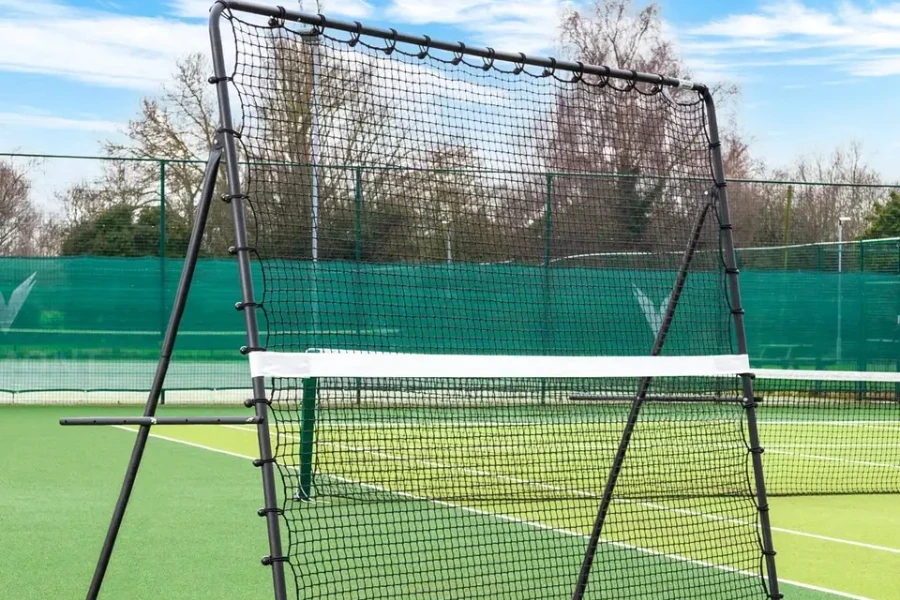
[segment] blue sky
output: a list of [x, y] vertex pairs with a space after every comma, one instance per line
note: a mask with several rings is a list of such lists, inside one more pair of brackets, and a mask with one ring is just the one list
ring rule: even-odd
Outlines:
[[[861, 141], [867, 160], [890, 180], [900, 180], [900, 119], [896, 106], [900, 97], [900, 3], [871, 0], [660, 0], [667, 29], [699, 80], [711, 83], [725, 81], [739, 84], [743, 94], [735, 110], [742, 131], [752, 139], [754, 154], [771, 166], [780, 166], [800, 154], [825, 153], [838, 144]], [[141, 96], [156, 94], [171, 72], [176, 58], [192, 51], [207, 52], [206, 15], [211, 0], [0, 0], [0, 151], [95, 154], [103, 139], [119, 139], [127, 120], [136, 114]], [[325, 0], [326, 14], [392, 26], [403, 30], [534, 54], [555, 54], [560, 0]], [[92, 167], [69, 165], [69, 178], [89, 173]]]

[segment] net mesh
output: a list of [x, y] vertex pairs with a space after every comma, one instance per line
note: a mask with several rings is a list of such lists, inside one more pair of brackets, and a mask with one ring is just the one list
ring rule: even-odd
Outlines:
[[[638, 381], [509, 379], [370, 380], [319, 378], [314, 413], [304, 409], [302, 384], [296, 380], [279, 382], [273, 393], [281, 469], [287, 495], [301, 489], [312, 501], [287, 500], [286, 520], [298, 589], [312, 596], [404, 597], [419, 594], [432, 597], [570, 598], [610, 468]], [[696, 593], [722, 598], [765, 597], [759, 578], [756, 508], [749, 492], [748, 453], [743, 426], [743, 408], [735, 396], [728, 400], [677, 399], [679, 394], [696, 394], [697, 386], [672, 379], [664, 385], [672, 399], [647, 401], [620, 479], [594, 563], [589, 597], [688, 597]], [[586, 389], [609, 394], [603, 402], [581, 401], [575, 397]], [[304, 432], [315, 438], [313, 451], [303, 449]]]
[[840, 379], [836, 373], [801, 371], [766, 371], [756, 379], [756, 393], [759, 399], [760, 433], [766, 452], [767, 492], [772, 495], [858, 494], [900, 493], [900, 375], [850, 372]]
[[[581, 74], [488, 62], [323, 28], [308, 32], [295, 23], [259, 22], [228, 14], [235, 47], [232, 83], [240, 100], [239, 126], [250, 239], [261, 271], [265, 350], [302, 353], [311, 348], [397, 352], [532, 355], [647, 355], [665, 329], [664, 354], [695, 356], [734, 353], [704, 103], [699, 94]], [[298, 597], [569, 597], [574, 588], [602, 493], [638, 381], [551, 380], [536, 372], [532, 379], [272, 379], [270, 390], [291, 572]], [[766, 597], [744, 409], [735, 382], [724, 378], [655, 379], [629, 451], [598, 549], [588, 597]], [[596, 252], [632, 253], [635, 260], [602, 270], [568, 263], [562, 258]], [[681, 267], [689, 245], [696, 250], [672, 320], [665, 316]], [[599, 391], [613, 400], [584, 403], [573, 394]]]

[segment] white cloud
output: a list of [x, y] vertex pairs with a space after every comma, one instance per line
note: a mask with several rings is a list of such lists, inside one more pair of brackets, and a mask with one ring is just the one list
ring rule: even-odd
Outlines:
[[168, 4], [174, 16], [185, 18], [207, 18], [212, 4], [212, 0], [171, 0]]
[[533, 0], [525, 2], [518, 0], [460, 0], [450, 3], [443, 0], [391, 0], [386, 13], [390, 20], [418, 25], [433, 24], [452, 25], [470, 33], [483, 43], [499, 50], [518, 51], [529, 53], [546, 52], [554, 46], [558, 35], [557, 25], [565, 2], [558, 0]]
[[731, 15], [693, 29], [684, 41], [684, 49], [692, 56], [704, 57], [723, 66], [728, 64], [750, 67], [775, 66], [825, 66], [842, 73], [865, 77], [900, 75], [900, 3], [879, 7], [844, 1], [828, 9], [795, 0], [787, 2], [766, 4], [756, 13]]
[[326, 0], [322, 12], [331, 15], [362, 19], [371, 18], [374, 14], [374, 7], [368, 2], [364, 0], [336, 0], [330, 1]]
[[69, 118], [32, 112], [0, 112], [0, 124], [12, 127], [22, 127], [46, 129], [57, 129], [74, 130], [104, 133], [116, 133], [124, 130], [124, 124], [105, 120]]
[[[330, 16], [362, 19], [371, 18], [375, 12], [372, 4], [366, 0], [324, 0], [321, 12]], [[168, 3], [173, 15], [184, 18], [207, 18], [213, 0], [172, 0]], [[272, 5], [279, 4], [286, 7], [313, 13], [320, 12], [314, 1], [300, 4], [295, 0], [279, 0], [265, 3]]]
[[155, 89], [169, 78], [176, 58], [191, 52], [208, 52], [208, 36], [205, 25], [188, 23], [166, 18], [124, 16], [102, 11], [74, 10], [66, 5], [54, 2], [20, 3], [0, 0], [0, 66], [2, 70], [56, 75], [79, 81], [118, 87], [146, 90]]

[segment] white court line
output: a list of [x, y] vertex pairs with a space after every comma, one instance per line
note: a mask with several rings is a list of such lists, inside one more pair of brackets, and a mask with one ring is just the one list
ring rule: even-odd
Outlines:
[[[504, 427], [545, 427], [549, 425], [560, 427], [583, 427], [596, 425], [599, 423], [570, 422], [562, 421], [550, 424], [545, 421], [439, 421], [432, 420], [427, 422], [403, 421], [374, 421], [370, 423], [329, 421], [327, 426], [337, 428], [363, 428], [367, 427], [392, 428], [457, 428], [466, 427], [477, 428]], [[810, 426], [814, 425], [864, 427], [875, 429], [884, 429], [900, 432], [900, 421], [876, 420], [832, 421], [806, 420], [799, 421], [758, 419], [758, 425], [763, 426], [775, 425], [782, 426]], [[673, 422], [660, 419], [659, 421], [647, 420], [641, 422], [645, 425], [655, 423], [668, 426]], [[704, 420], [703, 423], [734, 423], [735, 419], [719, 419], [717, 420]], [[621, 425], [621, 421], [610, 420], [598, 424], [611, 426]], [[687, 421], [684, 426], [689, 426], [693, 422]]]
[[830, 449], [885, 449], [900, 448], [900, 443], [888, 443], [882, 443], [842, 444], [829, 444], [807, 443], [785, 444], [766, 444], [764, 449], [768, 450], [774, 448], [780, 449], [784, 448], [801, 449], [807, 448]]
[[811, 425], [844, 426], [851, 427], [860, 426], [874, 428], [885, 428], [893, 430], [900, 430], [900, 421], [872, 419], [870, 420], [781, 420], [777, 419], [773, 420], [759, 419], [758, 422], [761, 425]]
[[[482, 516], [488, 516], [504, 521], [516, 523], [534, 529], [553, 532], [570, 537], [579, 537], [586, 540], [590, 537], [574, 531], [550, 526], [542, 523], [524, 520], [506, 515], [493, 513], [448, 502], [421, 498], [401, 492], [397, 492], [384, 488], [335, 476], [340, 479], [379, 491], [435, 504]], [[610, 545], [682, 562], [752, 577], [758, 580], [759, 574], [714, 564], [678, 555], [667, 554], [640, 547], [607, 540], [600, 538], [602, 542]], [[871, 598], [778, 577], [780, 583], [820, 592], [851, 600], [875, 600]], [[150, 433], [149, 437], [155, 438], [195, 448], [252, 461], [253, 457], [158, 434]], [[134, 433], [138, 430], [125, 426], [116, 425], [112, 428]]]
[[[602, 495], [582, 490], [566, 488], [518, 478], [501, 474], [428, 460], [410, 458], [335, 442], [316, 442], [322, 444], [337, 447], [391, 461], [414, 463], [432, 467], [468, 473], [476, 476], [491, 478], [518, 484], [595, 499], [600, 499]], [[658, 503], [619, 499], [613, 501], [620, 504], [631, 504], [650, 508], [664, 512], [669, 512], [702, 518], [711, 521], [729, 523], [757, 529], [758, 522], [730, 518], [708, 513], [673, 507]], [[772, 526], [771, 531], [846, 545], [854, 546], [876, 551], [881, 551], [900, 555], [900, 549], [882, 546]], [[251, 429], [238, 425], [223, 425], [220, 427], [256, 434], [256, 429]], [[295, 440], [300, 436], [291, 435]]]
[[831, 462], [861, 466], [890, 469], [893, 470], [900, 470], [900, 465], [895, 464], [853, 460], [840, 458], [800, 453], [775, 450], [766, 448], [765, 451], [772, 454], [802, 458], [827, 462]]

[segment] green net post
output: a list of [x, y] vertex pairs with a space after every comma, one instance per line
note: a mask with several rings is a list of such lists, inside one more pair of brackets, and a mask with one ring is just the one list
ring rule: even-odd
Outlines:
[[301, 405], [300, 426], [299, 459], [298, 469], [299, 473], [299, 484], [298, 497], [302, 500], [310, 500], [312, 496], [314, 450], [314, 436], [316, 413], [317, 379], [313, 378], [303, 379], [303, 392]]
[[[362, 291], [360, 273], [360, 266], [362, 250], [362, 167], [355, 167], [355, 181], [354, 185], [355, 189], [354, 198], [355, 211], [354, 226], [354, 237], [355, 241], [354, 250], [354, 257], [356, 265], [355, 274], [355, 294], [360, 295]], [[356, 304], [355, 310], [357, 329], [357, 338], [362, 348], [362, 332], [364, 321], [362, 314], [364, 303], [358, 298]], [[361, 379], [356, 377], [356, 398], [357, 404], [361, 404]]]
[[[166, 249], [167, 245], [166, 232], [166, 167], [168, 163], [164, 160], [159, 160], [159, 244], [158, 248], [159, 260], [159, 291], [160, 345], [162, 345], [167, 325], [167, 313], [166, 306], [167, 302], [166, 283]], [[165, 388], [160, 392], [160, 403], [165, 405]]]

